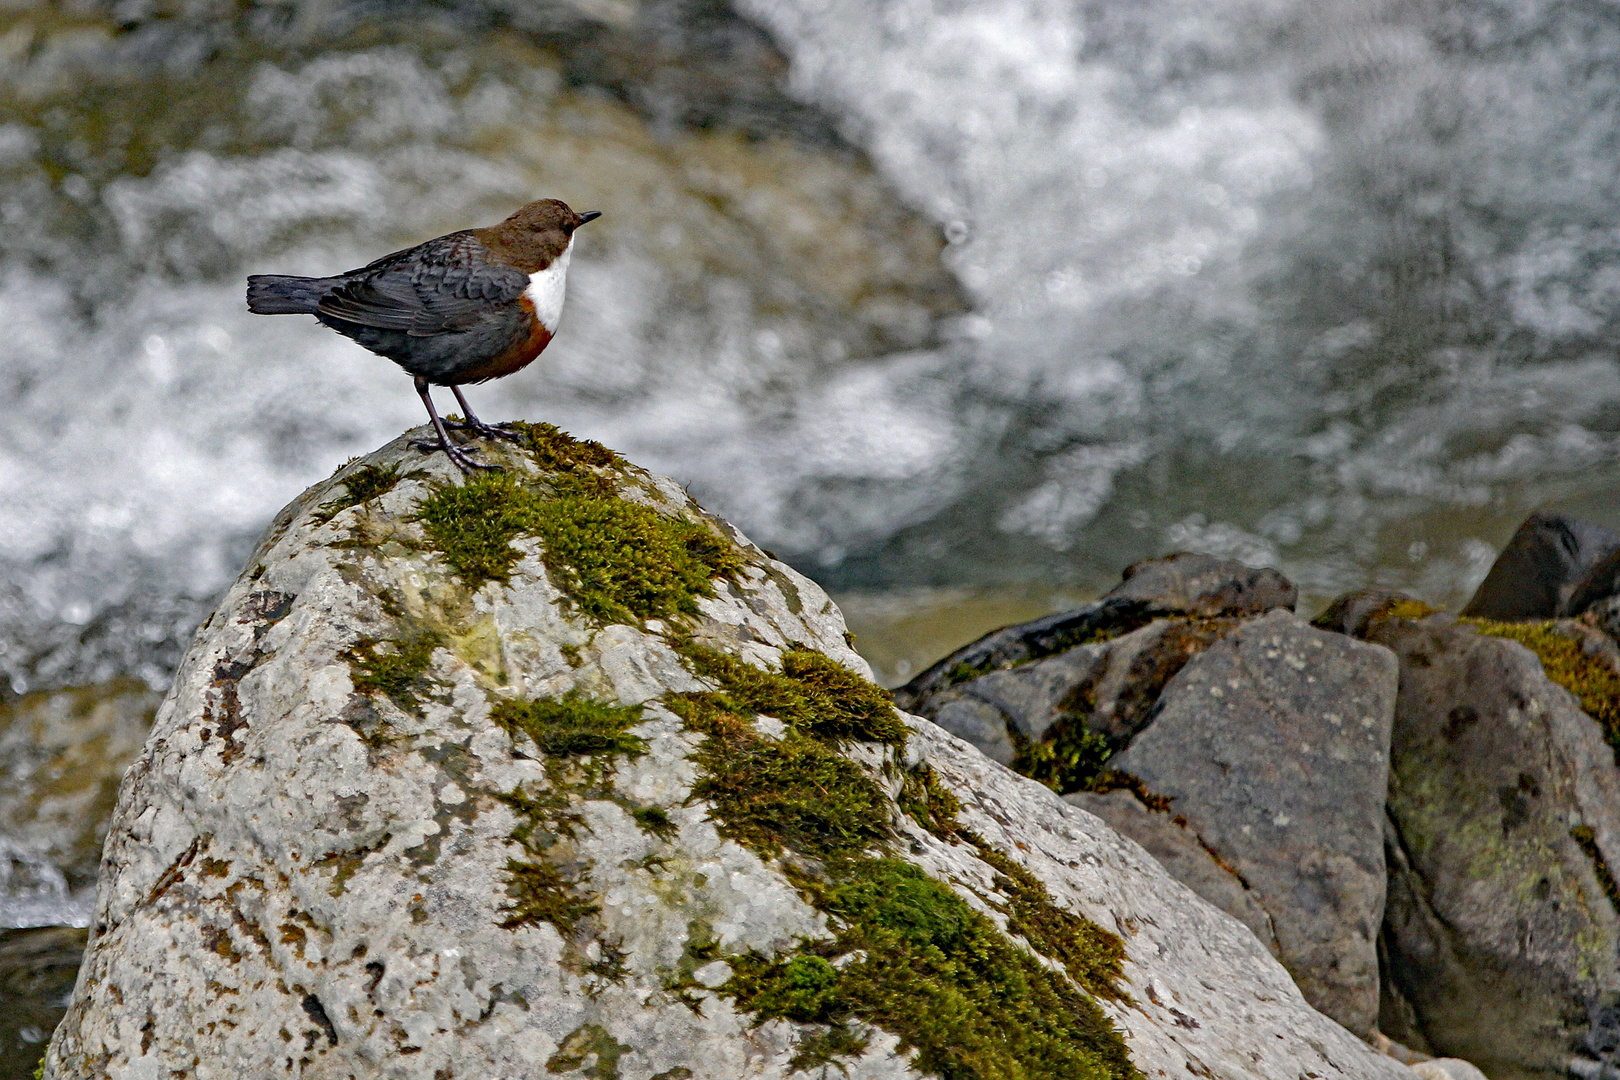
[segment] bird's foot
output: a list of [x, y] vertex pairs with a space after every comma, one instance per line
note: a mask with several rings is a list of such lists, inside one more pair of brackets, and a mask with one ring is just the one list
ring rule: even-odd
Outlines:
[[462, 473], [467, 474], [475, 470], [491, 471], [500, 469], [497, 465], [476, 461], [469, 455], [478, 451], [477, 447], [461, 447], [448, 440], [413, 440], [410, 445], [415, 449], [427, 454], [442, 450]]
[[478, 420], [459, 421], [446, 419], [444, 423], [447, 429], [472, 433], [475, 437], [494, 440], [521, 441], [524, 437], [520, 432], [513, 430], [511, 424], [488, 424]]

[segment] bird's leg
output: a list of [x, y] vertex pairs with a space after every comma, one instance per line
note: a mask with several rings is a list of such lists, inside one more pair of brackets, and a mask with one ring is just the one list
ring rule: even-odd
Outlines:
[[476, 462], [468, 456], [467, 451], [451, 442], [444, 423], [438, 415], [431, 399], [428, 383], [423, 378], [415, 378], [415, 387], [425, 406], [438, 437], [438, 442], [416, 441], [412, 443], [413, 447], [428, 453], [441, 449], [464, 474], [476, 469], [493, 469], [497, 466]]
[[451, 389], [462, 409], [465, 422], [445, 421], [447, 429], [469, 431], [478, 437], [518, 441], [523, 437], [512, 430], [508, 430], [506, 425], [492, 425], [484, 423], [476, 417], [458, 385], [451, 385]]

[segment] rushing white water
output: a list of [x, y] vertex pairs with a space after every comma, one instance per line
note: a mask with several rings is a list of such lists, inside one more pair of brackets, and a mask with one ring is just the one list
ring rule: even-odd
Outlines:
[[1020, 440], [1041, 458], [1038, 479], [1001, 505], [996, 525], [1060, 550], [1098, 534], [1084, 527], [1113, 502], [1115, 529], [1136, 516], [1170, 546], [1196, 546], [1283, 565], [1316, 592], [1383, 578], [1453, 599], [1476, 578], [1498, 532], [1526, 509], [1563, 498], [1612, 522], [1620, 372], [1614, 356], [1620, 283], [1617, 217], [1616, 12], [1550, 4], [1181, 3], [1093, 4], [1040, 0], [979, 4], [940, 0], [744, 0], [792, 53], [797, 91], [838, 111], [900, 189], [957, 231], [951, 264], [975, 295], [982, 318], [971, 386], [1044, 412]]
[[[848, 360], [817, 346], [815, 325], [778, 312], [745, 267], [693, 276], [658, 245], [692, 224], [677, 215], [639, 240], [581, 245], [560, 337], [535, 369], [472, 393], [485, 416], [551, 419], [678, 477], [757, 538], [835, 585], [1106, 581], [1127, 560], [1184, 546], [1280, 565], [1318, 595], [1379, 579], [1449, 601], [1465, 592], [1513, 521], [1537, 504], [1561, 505], [1611, 522], [1620, 409], [1620, 231], [1616, 224], [1620, 9], [1552, 5], [1016, 0], [740, 0], [790, 57], [792, 91], [832, 113], [900, 197], [940, 224], [973, 312], [943, 328], [946, 344]], [[331, 272], [442, 229], [491, 221], [548, 182], [589, 191], [610, 221], [659, 189], [633, 166], [586, 173], [522, 147], [531, 116], [571, 123], [550, 70], [480, 69], [477, 50], [428, 52], [396, 44], [252, 65], [191, 142], [125, 173], [44, 166], [57, 119], [21, 111], [0, 130], [0, 321], [8, 330], [0, 359], [0, 640], [13, 656], [56, 648], [33, 678], [87, 678], [130, 652], [84, 667], [75, 630], [123, 602], [138, 635], [160, 642], [233, 573], [257, 530], [301, 487], [421, 419], [406, 378], [306, 319], [249, 317], [240, 300], [244, 272]], [[12, 93], [31, 101], [74, 72], [73, 44], [1, 52]], [[158, 681], [165, 661], [142, 652], [128, 663]], [[738, 205], [784, 197], [762, 181]]]

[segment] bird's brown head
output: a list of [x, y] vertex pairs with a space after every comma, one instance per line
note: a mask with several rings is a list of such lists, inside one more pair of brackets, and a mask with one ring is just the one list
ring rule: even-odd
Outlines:
[[489, 228], [474, 230], [475, 235], [500, 259], [527, 273], [533, 273], [546, 267], [566, 250], [576, 228], [602, 215], [599, 211], [577, 212], [558, 199], [542, 199], [525, 205], [499, 224]]

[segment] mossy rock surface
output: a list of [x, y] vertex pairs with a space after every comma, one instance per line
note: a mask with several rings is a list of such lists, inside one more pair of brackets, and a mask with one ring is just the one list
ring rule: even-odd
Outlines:
[[1238, 926], [1179, 891], [1137, 848], [922, 721], [895, 712], [848, 644], [842, 618], [821, 590], [697, 507], [678, 485], [539, 424], [517, 445], [486, 448], [503, 473], [467, 480], [400, 440], [313, 489], [284, 512], [195, 644], [119, 797], [85, 979], [47, 1058], [47, 1077], [102, 1077], [135, 1066], [203, 1075], [209, 1062], [231, 1060], [234, 1074], [304, 1073], [407, 1078], [550, 1074], [640, 1079], [827, 1071], [855, 1077], [1135, 1077], [1199, 1066], [1210, 1077], [1318, 1075], [1397, 1078], [1400, 1073], [1304, 1005], [1283, 970]]
[[1386, 988], [1383, 1031], [1400, 1041], [1425, 1042], [1432, 1052], [1469, 1059], [1491, 1075], [1536, 1075], [1558, 1071], [1620, 988], [1620, 900], [1613, 871], [1620, 863], [1620, 772], [1615, 769], [1612, 645], [1592, 628], [1569, 620], [1508, 622], [1448, 616], [1401, 597], [1368, 595], [1336, 605], [1366, 639], [1393, 649], [1401, 664], [1401, 686], [1390, 750], [1388, 892], [1383, 940], [1394, 976]]

